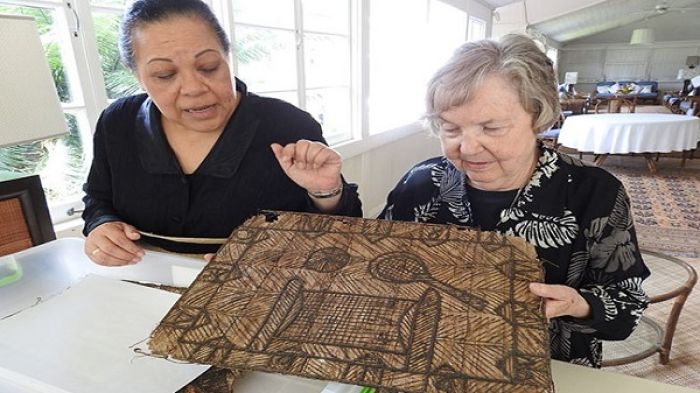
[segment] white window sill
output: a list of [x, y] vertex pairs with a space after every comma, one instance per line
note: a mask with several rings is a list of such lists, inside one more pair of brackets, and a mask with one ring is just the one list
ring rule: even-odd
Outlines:
[[54, 230], [56, 234], [57, 238], [78, 237], [83, 237], [82, 230], [84, 222], [81, 218], [75, 218], [73, 219], [56, 224], [54, 224]]

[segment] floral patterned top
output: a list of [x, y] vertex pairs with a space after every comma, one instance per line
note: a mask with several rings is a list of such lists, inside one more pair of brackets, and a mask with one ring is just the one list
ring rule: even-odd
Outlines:
[[[528, 184], [519, 191], [512, 203], [501, 211], [496, 231], [502, 234], [518, 236], [533, 244], [545, 268], [545, 282], [551, 284], [563, 284], [577, 289], [591, 307], [591, 316], [584, 320], [567, 317], [553, 318], [550, 322], [551, 358], [600, 368], [602, 359], [602, 340], [623, 340], [631, 334], [648, 304], [648, 298], [641, 288], [642, 280], [650, 274], [641, 257], [632, 220], [629, 198], [620, 181], [602, 169], [590, 166], [569, 156], [541, 146], [539, 162]], [[387, 204], [379, 217], [384, 219], [432, 223], [446, 223], [476, 227], [465, 182], [465, 176], [443, 157], [428, 159], [415, 166], [404, 176], [389, 195]]]

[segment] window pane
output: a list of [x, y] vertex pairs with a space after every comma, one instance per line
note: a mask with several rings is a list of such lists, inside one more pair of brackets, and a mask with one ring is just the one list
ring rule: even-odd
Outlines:
[[350, 88], [330, 88], [328, 89], [307, 89], [306, 102], [307, 111], [322, 125], [324, 136], [330, 146], [331, 145], [351, 139], [350, 100]]
[[467, 13], [451, 5], [435, 0], [431, 0], [430, 5], [428, 23], [428, 31], [429, 43], [425, 53], [424, 66], [430, 77], [440, 67], [445, 64], [457, 48], [465, 42], [465, 35], [467, 24]]
[[[424, 98], [427, 82], [439, 66], [447, 60], [459, 43], [463, 42], [466, 29], [466, 16], [464, 12], [438, 1], [416, 0], [385, 0], [370, 3], [370, 25], [369, 37], [370, 41], [369, 62], [369, 129], [370, 133], [378, 133], [410, 123], [419, 119], [424, 112]], [[400, 17], [397, 17], [396, 9], [400, 9]]]
[[486, 22], [478, 18], [470, 17], [469, 20], [469, 27], [468, 40], [472, 41], [484, 39], [486, 38]]
[[331, 1], [325, 0], [302, 0], [304, 30], [318, 32], [327, 32], [348, 35], [349, 31], [349, 5], [348, 0], [335, 0]]
[[[427, 21], [426, 0], [384, 0], [370, 3], [370, 42], [369, 61], [370, 65], [369, 120], [369, 133], [378, 133], [417, 120], [425, 110], [422, 98], [425, 91], [427, 71], [423, 65], [425, 57], [422, 53], [426, 47], [424, 43]], [[397, 17], [396, 9], [401, 9], [401, 17]]]
[[105, 85], [106, 92], [109, 99], [115, 99], [126, 96], [132, 95], [140, 91], [138, 83], [130, 70], [121, 63], [117, 44], [118, 40], [118, 30], [121, 17], [113, 14], [108, 14], [94, 13], [93, 18], [97, 44]]
[[73, 198], [82, 193], [82, 185], [85, 180], [87, 169], [86, 161], [83, 152], [83, 145], [77, 119], [74, 115], [65, 114], [70, 133], [64, 136], [20, 145], [0, 148], [0, 173], [10, 173], [26, 175], [40, 174], [49, 205]]
[[304, 34], [305, 64], [305, 72], [306, 86], [309, 88], [320, 87], [343, 86], [349, 86], [350, 80], [350, 58], [349, 53], [350, 49], [348, 39], [343, 37], [319, 34]]
[[55, 17], [55, 13], [53, 9], [35, 7], [11, 6], [0, 4], [0, 13], [24, 15], [31, 16], [35, 18], [41, 39], [57, 92], [61, 102], [68, 103], [72, 102], [72, 97], [69, 86], [69, 81], [64, 68], [64, 64], [62, 60], [60, 44], [61, 40], [68, 40], [68, 32], [59, 30], [54, 23]]
[[234, 22], [274, 27], [294, 29], [294, 0], [233, 0], [233, 4]]
[[264, 28], [237, 26], [235, 30], [236, 38], [236, 55], [238, 62], [238, 72], [240, 77], [248, 86], [251, 92], [280, 91], [297, 89], [295, 36], [293, 32]]

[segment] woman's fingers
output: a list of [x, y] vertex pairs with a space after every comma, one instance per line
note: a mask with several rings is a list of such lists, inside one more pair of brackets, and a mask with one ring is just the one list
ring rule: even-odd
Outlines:
[[277, 143], [273, 143], [272, 145], [271, 143], [271, 148], [276, 158], [284, 170], [286, 171], [286, 167], [287, 169], [290, 164], [289, 161], [290, 161], [289, 157], [284, 156], [284, 147], [281, 145]]
[[294, 165], [297, 169], [301, 170], [305, 170], [309, 161], [309, 157], [308, 156], [311, 146], [310, 147], [311, 142], [305, 140], [301, 140], [287, 146], [293, 146], [293, 153]]
[[284, 146], [276, 143], [272, 143], [271, 148], [275, 156], [283, 170], [287, 174], [294, 164], [295, 148], [296, 148], [295, 144], [288, 144]]
[[284, 146], [275, 143], [270, 146], [282, 169], [289, 178], [301, 187], [311, 192], [327, 191], [336, 189], [342, 183], [341, 176], [342, 160], [339, 154], [322, 143], [308, 140], [300, 140], [295, 143], [291, 143]]
[[342, 159], [340, 155], [334, 150], [319, 143], [313, 154], [309, 157], [312, 167], [315, 169], [319, 169], [328, 166], [342, 166]]
[[136, 230], [132, 226], [119, 222], [111, 222], [100, 225], [91, 232], [86, 240], [85, 251], [89, 258], [94, 262], [101, 265], [110, 266], [118, 266], [136, 263], [140, 261], [144, 254], [143, 250], [133, 242], [141, 237]]
[[529, 287], [532, 293], [543, 298], [545, 307], [545, 316], [549, 319], [561, 316], [572, 316], [578, 318], [585, 318], [589, 316], [590, 312], [590, 306], [586, 301], [579, 293], [576, 289], [563, 285], [559, 285], [536, 283], [531, 283]]
[[319, 142], [315, 142], [306, 140], [300, 140], [295, 143], [291, 143], [284, 146], [276, 143], [271, 144], [271, 148], [275, 156], [285, 170], [286, 171], [292, 167], [297, 170], [318, 169], [329, 163], [336, 165], [343, 162], [340, 155], [334, 150]]

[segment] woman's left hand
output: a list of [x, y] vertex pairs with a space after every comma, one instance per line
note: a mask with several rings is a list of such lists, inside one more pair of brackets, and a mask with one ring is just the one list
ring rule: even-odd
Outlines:
[[529, 288], [532, 293], [543, 298], [544, 298], [546, 319], [549, 319], [561, 316], [570, 316], [581, 319], [589, 317], [591, 310], [590, 306], [586, 300], [582, 297], [576, 289], [563, 285], [559, 285], [536, 283], [530, 283]]
[[288, 144], [284, 147], [274, 142], [271, 147], [283, 170], [289, 178], [301, 187], [311, 192], [324, 192], [334, 190], [342, 185], [341, 175], [342, 163], [342, 158], [336, 151], [321, 143], [307, 140], [300, 140], [295, 143]]

